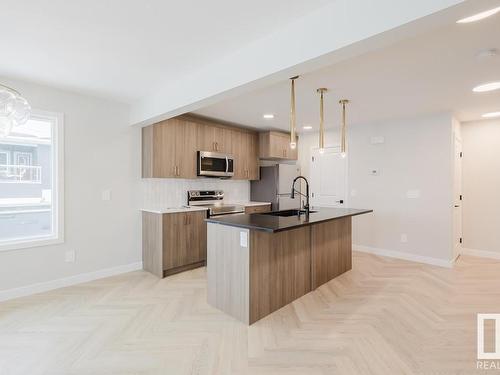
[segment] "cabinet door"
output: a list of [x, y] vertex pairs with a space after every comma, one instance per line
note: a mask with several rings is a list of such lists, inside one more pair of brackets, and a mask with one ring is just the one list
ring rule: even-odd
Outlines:
[[257, 133], [248, 133], [247, 138], [247, 159], [248, 179], [253, 180], [257, 180], [260, 178], [259, 157], [258, 158], [259, 152], [259, 138]]
[[198, 212], [186, 213], [187, 217], [187, 221], [188, 255], [188, 264], [194, 263], [206, 260], [207, 240], [207, 225], [204, 220], [206, 217], [206, 211], [200, 211]]
[[184, 178], [196, 178], [196, 163], [197, 141], [197, 125], [194, 123], [189, 121], [179, 120], [176, 124], [176, 138], [175, 145], [176, 149], [175, 154], [175, 163], [177, 167], [177, 177]]
[[206, 260], [206, 224], [204, 220], [206, 217], [206, 211], [200, 211], [196, 212], [187, 212], [168, 214], [163, 214], [163, 269], [167, 270], [188, 265]]
[[197, 134], [199, 150], [203, 151], [220, 152], [228, 152], [225, 147], [230, 148], [230, 143], [226, 147], [225, 142], [229, 142], [231, 139], [231, 134], [229, 130], [222, 127], [209, 125], [210, 124], [198, 124], [198, 130]]
[[153, 132], [153, 153], [152, 157], [153, 161], [153, 173], [152, 177], [160, 178], [165, 177], [175, 177], [177, 173], [175, 156], [176, 152], [176, 129], [177, 131], [176, 121], [168, 120], [154, 125]]
[[234, 174], [233, 179], [246, 179], [246, 170], [245, 155], [246, 153], [244, 143], [244, 132], [234, 129], [236, 130], [232, 130], [232, 140], [233, 150], [232, 154], [234, 159]]
[[273, 158], [284, 158], [284, 152], [283, 137], [281, 136], [277, 133], [271, 132], [269, 138], [269, 156]]
[[172, 214], [163, 214], [163, 269], [167, 270], [189, 264], [188, 257], [188, 236], [186, 235], [187, 231], [187, 213], [176, 213]]

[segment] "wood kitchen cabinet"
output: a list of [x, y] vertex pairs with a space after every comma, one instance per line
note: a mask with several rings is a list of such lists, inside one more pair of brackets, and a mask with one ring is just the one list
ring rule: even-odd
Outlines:
[[238, 130], [233, 130], [232, 138], [232, 142], [235, 146], [232, 154], [233, 154], [235, 162], [235, 173], [232, 179], [254, 180], [258, 180], [260, 176], [259, 171], [259, 162], [258, 153], [259, 141], [257, 133], [248, 131]]
[[206, 211], [190, 212], [164, 213], [143, 212], [143, 236], [143, 268], [159, 277], [163, 277], [197, 267], [204, 266], [206, 259], [206, 224], [204, 220], [206, 217]]
[[259, 138], [260, 143], [259, 148], [259, 157], [262, 159], [270, 159], [275, 160], [279, 159], [292, 160], [297, 160], [298, 155], [297, 151], [298, 143], [298, 137], [297, 140], [297, 146], [294, 150], [290, 146], [290, 134], [281, 132], [271, 131], [266, 132], [262, 132], [259, 134]]
[[196, 124], [182, 119], [175, 118], [150, 126], [146, 127], [142, 129], [142, 147], [143, 151], [142, 170], [142, 174], [143, 178], [196, 178], [196, 153], [197, 149], [196, 138], [197, 127]]
[[142, 178], [181, 178], [192, 179], [197, 178], [197, 151], [206, 151], [224, 153], [233, 155], [235, 162], [235, 173], [232, 179], [255, 180], [259, 179], [259, 137], [257, 132], [221, 124], [191, 116], [184, 115], [160, 122], [142, 129]]
[[203, 123], [204, 124], [198, 124], [197, 128], [198, 132], [197, 135], [197, 139], [198, 149], [201, 151], [207, 151], [216, 152], [227, 153], [231, 154], [233, 150], [232, 143], [232, 130], [228, 128], [221, 127]]

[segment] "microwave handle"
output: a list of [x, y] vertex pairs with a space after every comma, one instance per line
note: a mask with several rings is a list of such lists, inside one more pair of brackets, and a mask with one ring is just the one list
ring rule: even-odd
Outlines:
[[225, 158], [226, 160], [226, 171], [224, 172], [228, 173], [229, 163], [227, 155]]

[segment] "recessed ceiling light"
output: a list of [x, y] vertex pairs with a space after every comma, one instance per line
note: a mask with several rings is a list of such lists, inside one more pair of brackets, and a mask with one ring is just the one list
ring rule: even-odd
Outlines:
[[302, 129], [306, 130], [310, 130], [314, 127], [307, 125], [302, 127], [304, 128]]
[[274, 114], [263, 114], [263, 118], [266, 119], [272, 119], [274, 118]]
[[484, 118], [493, 118], [500, 117], [500, 112], [492, 112], [490, 113], [486, 113], [481, 116]]
[[473, 88], [473, 91], [476, 92], [485, 92], [492, 91], [500, 89], [500, 81], [496, 82], [493, 82], [482, 84]]
[[500, 12], [500, 6], [496, 8], [492, 9], [476, 14], [472, 16], [461, 19], [456, 22], [458, 23], [469, 23], [478, 21], [486, 18], [496, 14], [496, 13]]

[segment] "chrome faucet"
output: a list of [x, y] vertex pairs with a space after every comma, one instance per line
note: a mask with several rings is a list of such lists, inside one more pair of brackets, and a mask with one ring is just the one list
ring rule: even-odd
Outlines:
[[[297, 193], [302, 196], [306, 197], [306, 204], [303, 208], [305, 209], [306, 215], [307, 216], [309, 216], [310, 211], [309, 196], [309, 184], [307, 179], [303, 176], [298, 176], [293, 180], [291, 192], [291, 199], [295, 199], [295, 193]], [[295, 184], [298, 179], [302, 179], [305, 181], [306, 187], [306, 193], [305, 195], [295, 189]], [[300, 209], [299, 211], [299, 216], [300, 214]]]

